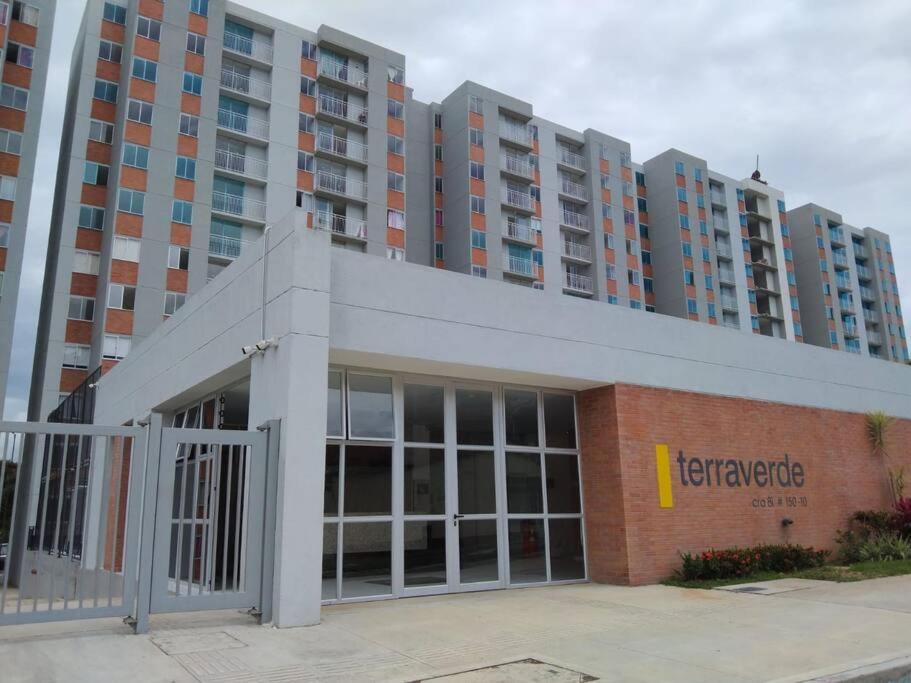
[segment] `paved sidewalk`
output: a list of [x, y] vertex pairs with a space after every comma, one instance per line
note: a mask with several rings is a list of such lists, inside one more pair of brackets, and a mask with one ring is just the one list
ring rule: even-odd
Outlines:
[[5, 683], [24, 681], [196, 681], [234, 683], [253, 681], [410, 681], [440, 677], [440, 683], [487, 681], [734, 681], [801, 681], [911, 656], [911, 577], [896, 577], [851, 584], [796, 581], [765, 594], [688, 590], [659, 586], [632, 588], [598, 585], [582, 585], [503, 591], [336, 606], [323, 609], [323, 623], [316, 627], [278, 630], [255, 625], [248, 616], [234, 613], [206, 613], [154, 617], [150, 636], [134, 636], [115, 620], [0, 628], [0, 678]]

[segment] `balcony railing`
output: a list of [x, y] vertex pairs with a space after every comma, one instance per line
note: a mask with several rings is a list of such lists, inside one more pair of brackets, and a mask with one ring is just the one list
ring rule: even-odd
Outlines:
[[561, 178], [561, 188], [563, 193], [571, 197], [587, 201], [588, 197], [587, 188], [583, 185], [575, 182], [567, 178]]
[[272, 64], [273, 58], [273, 46], [267, 43], [228, 32], [224, 34], [223, 43], [225, 50], [237, 54], [244, 55], [265, 63]]
[[864, 259], [868, 258], [868, 253], [865, 246], [859, 244], [855, 242], [853, 246], [854, 253], [856, 258]]
[[537, 237], [537, 231], [530, 226], [521, 224], [513, 221], [504, 220], [504, 231], [507, 236], [513, 239], [530, 243], [536, 243]]
[[719, 281], [723, 283], [728, 283], [733, 284], [735, 281], [734, 271], [731, 269], [719, 269], [718, 273]]
[[716, 251], [718, 255], [731, 258], [732, 254], [731, 246], [728, 244], [720, 242], [716, 242]]
[[533, 202], [532, 198], [528, 192], [507, 188], [503, 188], [502, 195], [502, 200], [507, 205], [531, 211], [533, 208]]
[[260, 222], [265, 221], [266, 209], [266, 203], [262, 201], [250, 199], [245, 197], [217, 191], [213, 191], [212, 200], [212, 209], [219, 212], [250, 219]]
[[855, 267], [857, 268], [858, 278], [866, 280], [872, 280], [872, 272], [870, 268], [866, 266], [858, 265]]
[[238, 238], [214, 234], [210, 234], [209, 245], [209, 254], [226, 259], [235, 259], [239, 257], [242, 251], [243, 246], [248, 242]]
[[562, 211], [561, 223], [564, 225], [586, 231], [590, 231], [590, 222], [588, 216], [585, 214], [567, 210]]
[[563, 240], [563, 255], [570, 258], [579, 259], [591, 262], [591, 248], [587, 245], [567, 240]]
[[738, 306], [737, 299], [731, 296], [720, 296], [722, 308], [724, 309], [733, 311], [738, 310]]
[[223, 69], [221, 73], [221, 86], [230, 91], [258, 98], [264, 100], [271, 100], [271, 84], [263, 80], [227, 69]]
[[867, 339], [869, 344], [877, 346], [881, 345], [883, 342], [883, 337], [879, 332], [868, 330], [867, 333]]
[[317, 188], [323, 190], [339, 194], [358, 199], [366, 199], [367, 193], [367, 186], [364, 182], [352, 179], [325, 171], [318, 171], [316, 180]]
[[879, 318], [877, 313], [875, 310], [864, 308], [863, 310], [863, 314], [865, 321], [873, 323], [879, 323]]
[[592, 279], [590, 276], [569, 272], [564, 272], [564, 288], [579, 292], [592, 293], [593, 289], [592, 284]]
[[227, 109], [220, 108], [218, 111], [218, 126], [227, 129], [247, 135], [258, 139], [265, 140], [269, 140], [269, 123], [267, 120], [253, 117], [237, 113]]
[[508, 172], [519, 176], [531, 179], [534, 178], [534, 166], [527, 160], [517, 156], [511, 155], [501, 155], [501, 167]]
[[764, 292], [780, 293], [773, 279], [765, 278], [756, 278], [754, 282], [756, 289], [766, 291]]
[[721, 232], [726, 234], [730, 234], [730, 229], [727, 220], [720, 218], [716, 216], [713, 216], [713, 225], [716, 232]]
[[843, 289], [848, 290], [852, 289], [851, 282], [849, 278], [841, 276], [836, 276], [836, 284], [839, 289]]
[[318, 112], [349, 121], [356, 122], [362, 125], [367, 125], [367, 108], [326, 94], [321, 93], [318, 98]]
[[711, 202], [720, 206], [726, 205], [726, 202], [724, 193], [713, 189], [710, 192]]
[[532, 278], [538, 278], [538, 265], [534, 260], [510, 255], [507, 253], [503, 255], [503, 269], [507, 272], [516, 275]]
[[843, 229], [839, 227], [829, 227], [830, 241], [836, 243], [845, 244], [845, 234]]
[[317, 138], [317, 149], [339, 156], [362, 162], [366, 162], [367, 158], [367, 146], [361, 142], [346, 139], [327, 132], [320, 132]]
[[348, 65], [330, 60], [322, 59], [319, 64], [319, 73], [332, 79], [338, 81], [363, 89], [367, 89], [367, 73], [358, 69], [353, 69]]
[[563, 147], [559, 147], [557, 157], [558, 161], [563, 164], [577, 169], [584, 170], [585, 168], [585, 158], [581, 155], [569, 149]]
[[853, 313], [855, 310], [855, 306], [853, 300], [839, 298], [838, 300], [840, 309], [842, 313]]
[[315, 213], [315, 224], [317, 228], [329, 231], [334, 234], [341, 235], [363, 240], [367, 240], [367, 230], [366, 221], [359, 219], [354, 219], [343, 215], [322, 211]]
[[532, 147], [534, 142], [534, 133], [528, 125], [500, 123], [499, 129], [500, 137], [507, 140], [521, 144], [528, 147]]
[[268, 164], [265, 160], [251, 158], [245, 155], [223, 150], [216, 149], [215, 156], [215, 167], [218, 169], [235, 173], [263, 180], [267, 179], [268, 171]]
[[837, 265], [839, 265], [847, 267], [848, 263], [847, 255], [842, 252], [833, 251], [833, 262]]
[[876, 297], [875, 292], [872, 288], [864, 286], [860, 286], [860, 292], [861, 298], [868, 301], [875, 301]]

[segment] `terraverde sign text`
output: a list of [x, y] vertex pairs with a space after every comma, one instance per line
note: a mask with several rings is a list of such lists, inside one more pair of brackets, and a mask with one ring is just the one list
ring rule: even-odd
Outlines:
[[657, 444], [656, 457], [659, 498], [661, 508], [673, 508], [672, 470], [676, 472], [680, 483], [684, 487], [705, 488], [802, 488], [805, 484], [805, 469], [800, 462], [791, 460], [787, 454], [780, 458], [745, 460], [733, 458], [707, 458], [687, 456], [683, 450], [679, 450], [673, 468], [667, 444]]

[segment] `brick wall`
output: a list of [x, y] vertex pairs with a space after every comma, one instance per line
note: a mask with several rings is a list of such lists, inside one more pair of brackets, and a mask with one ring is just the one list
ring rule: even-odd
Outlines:
[[[789, 542], [835, 549], [834, 535], [851, 513], [859, 509], [882, 508], [890, 503], [884, 464], [871, 455], [865, 432], [865, 415], [629, 385], [616, 385], [585, 391], [578, 396], [589, 569], [594, 581], [639, 584], [656, 582], [670, 575], [679, 565], [679, 552], [765, 543]], [[804, 487], [758, 486], [683, 486], [677, 457], [681, 448], [687, 458], [751, 461], [789, 459], [802, 465], [806, 474]], [[669, 445], [674, 507], [659, 508], [655, 444]], [[911, 470], [911, 420], [896, 421], [890, 432], [890, 452], [895, 465]], [[788, 507], [788, 497], [798, 498], [796, 507]], [[795, 521], [790, 527], [782, 527], [784, 517]], [[771, 496], [773, 507], [758, 507]]]

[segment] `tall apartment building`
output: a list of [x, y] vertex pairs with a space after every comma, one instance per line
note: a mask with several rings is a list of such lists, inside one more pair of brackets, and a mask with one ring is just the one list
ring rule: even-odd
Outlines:
[[44, 95], [48, 69], [56, 0], [0, 1], [0, 110], [0, 415], [2, 415], [5, 399], [25, 241]]
[[840, 214], [815, 204], [807, 204], [788, 212], [788, 220], [793, 232], [799, 294], [803, 310], [806, 339], [811, 344], [899, 362], [909, 361], [909, 354], [889, 236], [870, 227], [861, 229], [845, 224]]

